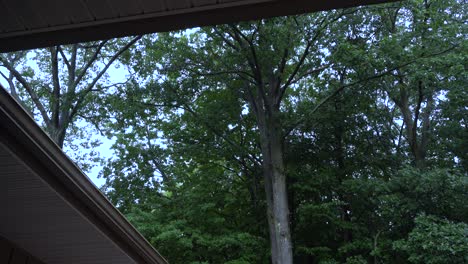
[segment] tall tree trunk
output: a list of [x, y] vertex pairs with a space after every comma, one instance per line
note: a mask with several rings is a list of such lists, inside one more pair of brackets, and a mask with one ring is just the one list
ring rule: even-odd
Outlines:
[[[337, 167], [336, 176], [339, 183], [339, 190], [338, 194], [339, 198], [344, 204], [340, 206], [341, 214], [341, 220], [348, 225], [342, 229], [342, 233], [343, 243], [350, 243], [352, 240], [352, 231], [348, 228], [351, 223], [351, 218], [350, 213], [352, 212], [348, 197], [344, 191], [341, 186], [346, 179], [347, 174], [346, 170], [345, 157], [346, 150], [344, 146], [344, 138], [343, 140], [345, 130], [343, 126], [346, 115], [342, 108], [343, 103], [343, 99], [341, 95], [339, 96], [335, 96], [334, 104], [335, 110], [335, 115], [343, 118], [344, 119], [335, 120], [333, 125], [334, 133], [334, 156], [337, 163]], [[344, 85], [343, 81], [344, 79], [344, 74], [342, 74], [341, 79], [341, 85]], [[349, 258], [349, 252], [344, 255]]]
[[270, 236], [272, 264], [289, 264], [293, 263], [292, 245], [290, 229], [288, 199], [286, 183], [286, 176], [284, 168], [284, 164], [280, 121], [278, 117], [279, 111], [274, 110], [269, 114], [263, 111], [257, 114], [257, 116], [260, 133], [261, 146], [263, 158], [263, 168], [265, 183], [265, 189], [267, 197], [267, 213]]
[[[418, 91], [414, 111], [411, 110], [410, 101], [410, 96], [403, 79], [400, 79], [400, 93], [398, 97], [394, 97], [393, 100], [400, 109], [405, 127], [406, 136], [410, 149], [410, 151], [413, 157], [414, 166], [420, 169], [424, 169], [426, 165], [427, 147], [429, 140], [431, 129], [431, 115], [433, 111], [434, 105], [433, 95], [425, 91], [423, 81], [418, 81]], [[425, 107], [422, 106], [425, 101]], [[418, 132], [418, 127], [420, 131]]]
[[63, 148], [66, 134], [66, 127], [56, 127], [52, 125], [50, 125], [45, 128], [49, 135], [52, 140], [61, 148]]

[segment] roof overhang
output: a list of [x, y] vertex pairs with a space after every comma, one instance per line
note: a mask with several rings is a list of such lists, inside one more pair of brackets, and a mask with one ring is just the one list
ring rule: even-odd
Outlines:
[[0, 219], [0, 237], [4, 237], [47, 264], [72, 263], [86, 264], [97, 263], [167, 263], [163, 258], [104, 196], [83, 173], [42, 130], [20, 105], [0, 86], [0, 200], [2, 204], [2, 213]]
[[0, 52], [4, 52], [80, 42], [99, 40], [125, 36], [168, 31], [194, 27], [228, 23], [286, 15], [299, 14], [316, 11], [394, 1], [394, 0], [230, 0], [40, 0], [2, 0], [0, 4]]

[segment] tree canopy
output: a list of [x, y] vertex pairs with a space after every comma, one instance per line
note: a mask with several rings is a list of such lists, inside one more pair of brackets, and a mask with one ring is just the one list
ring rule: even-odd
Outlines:
[[[278, 18], [150, 35], [128, 40], [116, 40], [111, 50], [129, 73], [127, 82], [110, 86], [98, 85], [91, 76], [84, 81], [81, 92], [90, 87], [90, 96], [71, 99], [71, 106], [81, 106], [78, 112], [104, 135], [115, 140], [112, 157], [107, 160], [100, 175], [107, 180], [102, 190], [155, 247], [172, 263], [468, 263], [468, 173], [467, 15], [466, 4], [457, 0], [412, 0], [386, 4]], [[53, 135], [45, 117], [54, 120], [54, 92], [33, 78], [37, 73], [23, 66], [24, 57], [14, 54], [4, 54], [0, 61], [7, 70], [3, 75], [10, 83], [10, 92], [27, 106], [40, 112], [35, 98], [48, 107], [42, 117], [46, 130]], [[67, 69], [74, 46], [49, 48], [47, 55], [39, 52], [36, 58], [48, 75], [56, 67], [53, 55], [62, 57]], [[35, 87], [36, 95], [11, 70], [18, 70]], [[90, 69], [99, 76], [103, 65]]]

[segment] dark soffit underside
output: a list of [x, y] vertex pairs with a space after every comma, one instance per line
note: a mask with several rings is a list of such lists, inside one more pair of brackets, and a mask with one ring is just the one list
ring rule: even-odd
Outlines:
[[77, 210], [68, 204], [58, 193], [39, 177], [4, 145], [0, 142], [0, 162], [2, 167], [0, 171], [0, 201], [2, 201], [2, 217], [0, 217], [0, 237], [4, 237], [18, 245], [33, 256], [48, 264], [72, 263], [87, 264], [104, 263], [127, 264], [137, 263], [131, 258], [110, 239], [99, 230], [95, 225], [91, 223]]
[[5, 52], [80, 42], [99, 40], [134, 35], [175, 30], [194, 27], [220, 24], [286, 15], [299, 14], [316, 11], [387, 2], [392, 0], [129, 0], [0, 0], [0, 52]]

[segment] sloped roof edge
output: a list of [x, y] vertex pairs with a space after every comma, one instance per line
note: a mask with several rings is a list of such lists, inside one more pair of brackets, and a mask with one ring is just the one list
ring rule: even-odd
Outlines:
[[16, 101], [12, 98], [0, 84], [0, 140], [16, 155], [20, 157], [55, 191], [75, 209], [81, 213], [84, 217], [123, 250], [127, 254], [138, 263], [160, 264], [168, 263], [124, 217], [96, 187], [82, 171], [63, 152]]

